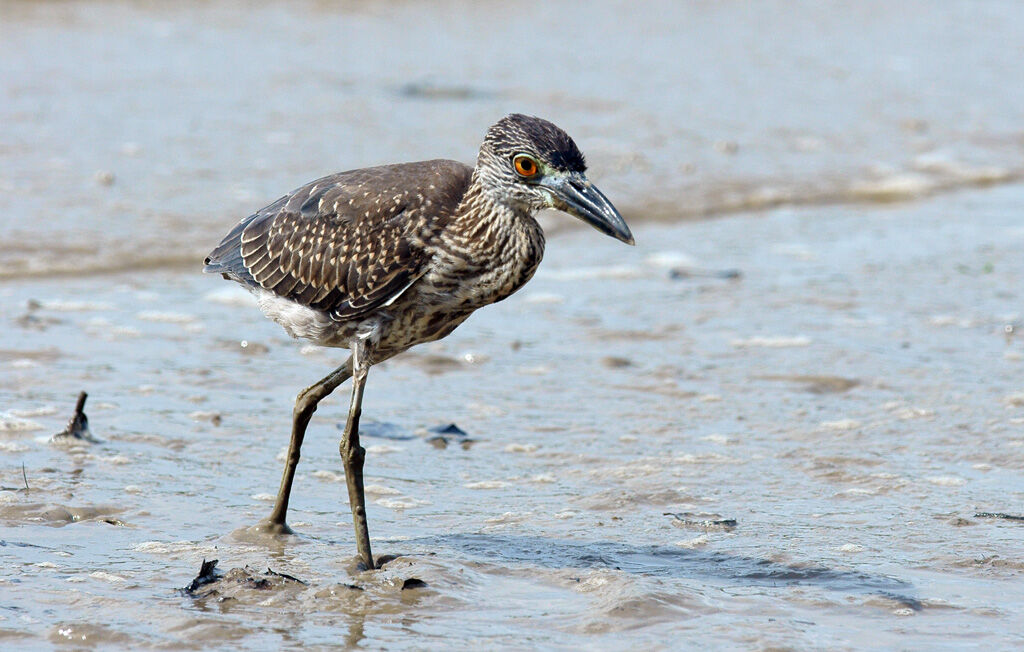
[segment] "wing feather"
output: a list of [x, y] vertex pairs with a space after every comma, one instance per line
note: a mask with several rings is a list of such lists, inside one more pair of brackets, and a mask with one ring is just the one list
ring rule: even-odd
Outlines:
[[344, 172], [320, 179], [294, 191], [240, 222], [207, 258], [205, 271], [215, 272], [325, 312], [340, 321], [356, 317], [393, 302], [423, 274], [432, 254], [430, 243], [445, 226], [469, 185], [471, 169], [454, 161], [427, 161]]

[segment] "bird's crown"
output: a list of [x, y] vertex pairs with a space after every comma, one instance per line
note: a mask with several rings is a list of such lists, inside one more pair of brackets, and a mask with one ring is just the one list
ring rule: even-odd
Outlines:
[[537, 117], [514, 113], [503, 118], [489, 129], [484, 141], [483, 150], [489, 150], [500, 158], [510, 158], [520, 153], [525, 153], [545, 162], [554, 169], [570, 172], [583, 172], [587, 169], [584, 157], [575, 143], [567, 133], [549, 121]]

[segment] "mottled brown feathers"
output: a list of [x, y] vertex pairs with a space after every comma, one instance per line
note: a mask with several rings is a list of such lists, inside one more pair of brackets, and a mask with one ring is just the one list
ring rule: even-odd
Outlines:
[[472, 169], [455, 161], [438, 160], [377, 167], [338, 173], [307, 184], [242, 221], [207, 259], [207, 271], [215, 271], [326, 313], [339, 322], [371, 311], [396, 297], [424, 272], [433, 239], [445, 228], [470, 183]]

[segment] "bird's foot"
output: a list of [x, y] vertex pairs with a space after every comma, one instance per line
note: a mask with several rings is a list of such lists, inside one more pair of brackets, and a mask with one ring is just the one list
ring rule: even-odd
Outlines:
[[366, 561], [362, 556], [358, 554], [352, 557], [348, 565], [348, 570], [350, 574], [357, 574], [369, 571], [381, 570], [382, 566], [389, 561], [392, 561], [396, 557], [383, 555], [378, 557], [372, 568], [367, 565]]
[[268, 518], [262, 520], [256, 524], [246, 529], [249, 533], [256, 534], [283, 535], [296, 534], [284, 521], [278, 521]]
[[288, 535], [294, 534], [293, 530], [286, 524], [281, 522], [275, 522], [269, 519], [265, 519], [254, 525], [237, 529], [232, 532], [231, 537], [236, 541], [268, 547], [272, 549], [281, 549], [293, 540]]

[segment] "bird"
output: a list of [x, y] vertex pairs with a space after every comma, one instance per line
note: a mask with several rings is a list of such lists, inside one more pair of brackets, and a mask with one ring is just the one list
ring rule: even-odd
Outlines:
[[241, 220], [206, 258], [203, 270], [241, 284], [253, 293], [262, 312], [292, 336], [323, 346], [349, 349], [347, 360], [324, 378], [300, 391], [293, 407], [291, 437], [280, 487], [271, 514], [256, 527], [274, 534], [293, 533], [285, 521], [293, 482], [307, 426], [320, 401], [351, 377], [351, 401], [339, 447], [345, 473], [359, 562], [366, 569], [375, 569], [369, 538], [363, 484], [364, 449], [359, 442], [359, 419], [369, 368], [417, 345], [446, 337], [476, 310], [509, 297], [532, 278], [543, 256], [546, 237], [535, 216], [542, 209], [560, 210], [625, 243], [634, 244], [632, 233], [619, 211], [587, 177], [585, 158], [569, 134], [548, 120], [516, 113], [503, 117], [487, 130], [473, 167], [450, 159], [410, 162], [344, 171], [310, 182]]

